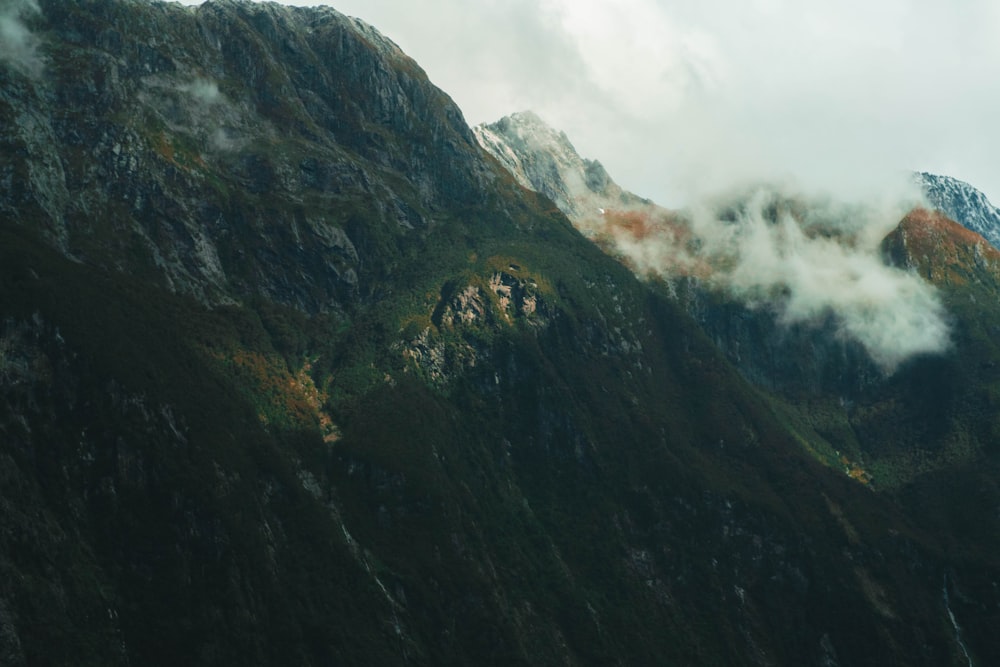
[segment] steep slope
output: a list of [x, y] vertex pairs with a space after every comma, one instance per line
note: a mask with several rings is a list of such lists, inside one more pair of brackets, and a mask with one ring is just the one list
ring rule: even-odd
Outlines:
[[[61, 2], [41, 3], [41, 13], [25, 17], [35, 30], [45, 68], [35, 75], [5, 69], [2, 90], [4, 134], [4, 211], [9, 217], [41, 224], [51, 242], [67, 255], [128, 271], [209, 303], [227, 303], [258, 294], [314, 312], [371, 297], [377, 282], [398, 261], [402, 245], [417, 241], [434, 220], [446, 196], [449, 207], [475, 198], [490, 175], [482, 166], [475, 142], [459, 111], [394, 44], [370, 28], [332, 11], [312, 12], [272, 4], [220, 1], [189, 9], [141, 2], [81, 4]], [[294, 262], [283, 261], [294, 246]]]
[[943, 212], [951, 219], [957, 221], [968, 229], [981, 235], [995, 247], [1000, 247], [1000, 211], [986, 197], [983, 193], [967, 183], [951, 177], [920, 172], [915, 175], [915, 179], [924, 192], [931, 206]]
[[797, 423], [746, 382], [685, 310], [579, 235], [548, 198], [527, 191], [477, 147], [457, 108], [398, 49], [371, 28], [332, 11], [223, 0], [192, 8], [128, 0], [49, 1], [20, 19], [37, 41], [32, 67], [0, 66], [0, 175], [0, 662], [7, 664], [772, 664], [933, 665], [996, 661], [996, 550], [972, 539], [935, 518], [932, 531], [895, 498], [871, 493], [804, 451]]

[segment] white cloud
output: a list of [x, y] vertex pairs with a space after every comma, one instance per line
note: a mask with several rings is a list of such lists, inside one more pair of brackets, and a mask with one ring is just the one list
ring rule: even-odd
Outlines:
[[23, 23], [24, 16], [40, 13], [36, 0], [1, 0], [0, 5], [0, 61], [32, 76], [37, 76], [42, 72], [43, 64], [37, 50], [39, 40]]
[[810, 197], [805, 218], [783, 212], [774, 221], [763, 213], [781, 200], [772, 191], [759, 188], [741, 208], [735, 222], [721, 222], [717, 216], [701, 214], [701, 219], [694, 222], [701, 238], [708, 240], [703, 251], [719, 267], [731, 262], [732, 269], [719, 271], [712, 279], [743, 301], [777, 304], [781, 320], [786, 323], [818, 322], [832, 314], [839, 329], [838, 334], [861, 343], [876, 363], [890, 373], [902, 362], [915, 354], [942, 352], [950, 343], [946, 314], [935, 289], [914, 273], [886, 266], [879, 255], [878, 240], [897, 223], [910, 204], [901, 199], [896, 210], [882, 202], [861, 202], [848, 206]]
[[661, 11], [653, 0], [627, 0], [616, 3], [583, 3], [571, 0], [544, 0], [544, 6], [558, 18], [560, 28], [570, 37], [585, 68], [589, 85], [623, 115], [646, 121], [655, 121], [664, 114], [674, 112], [687, 95], [716, 85], [723, 66], [715, 41], [711, 36], [690, 27], [677, 24]]
[[783, 324], [836, 323], [836, 335], [860, 343], [884, 372], [891, 373], [905, 360], [917, 354], [944, 352], [951, 344], [947, 316], [936, 289], [913, 272], [887, 266], [881, 258], [880, 241], [920, 198], [919, 192], [899, 190], [898, 196], [845, 202], [820, 193], [794, 195], [787, 185], [779, 188], [761, 186], [740, 194], [720, 197], [689, 209], [683, 217], [690, 233], [677, 233], [676, 223], [650, 226], [655, 231], [638, 240], [626, 230], [609, 229], [616, 247], [640, 273], [667, 277], [693, 274], [752, 308], [765, 307], [775, 311]]
[[180, 86], [180, 91], [186, 93], [203, 105], [209, 106], [223, 101], [223, 97], [216, 82], [205, 78], [197, 78], [192, 81]]

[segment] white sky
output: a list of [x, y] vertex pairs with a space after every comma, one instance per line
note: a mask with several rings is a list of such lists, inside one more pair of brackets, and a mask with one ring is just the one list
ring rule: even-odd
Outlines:
[[296, 0], [285, 4], [330, 6], [369, 22], [396, 42], [459, 104], [470, 124], [495, 120], [514, 111], [531, 109], [568, 136], [583, 156], [600, 160], [620, 185], [669, 207], [687, 203], [693, 196], [750, 178], [791, 176], [809, 187], [851, 192], [875, 190], [906, 169], [926, 170], [967, 180], [1000, 204], [1000, 2], [993, 0], [670, 0]]

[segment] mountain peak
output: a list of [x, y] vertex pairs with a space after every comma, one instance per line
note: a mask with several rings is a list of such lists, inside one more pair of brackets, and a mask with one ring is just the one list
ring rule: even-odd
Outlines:
[[537, 114], [531, 110], [526, 110], [515, 112], [501, 119], [498, 123], [511, 123], [526, 126], [534, 126], [545, 130], [564, 135], [562, 132], [558, 132], [550, 126]]
[[515, 178], [522, 186], [546, 195], [585, 233], [592, 233], [607, 209], [626, 209], [652, 205], [649, 201], [624, 190], [614, 182], [599, 162], [581, 157], [564, 132], [554, 129], [532, 111], [522, 111], [507, 116], [491, 124], [481, 124], [473, 129], [481, 146], [495, 157]]
[[923, 191], [930, 205], [941, 211], [948, 217], [980, 235], [996, 248], [1000, 248], [1000, 210], [990, 202], [986, 195], [968, 183], [952, 177], [932, 174], [925, 172], [919, 172], [914, 175], [916, 181]]

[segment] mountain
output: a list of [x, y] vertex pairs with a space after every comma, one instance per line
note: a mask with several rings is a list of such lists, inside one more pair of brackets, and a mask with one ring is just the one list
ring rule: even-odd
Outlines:
[[921, 187], [931, 206], [942, 211], [950, 218], [982, 236], [995, 247], [1000, 247], [1000, 211], [986, 197], [983, 193], [967, 183], [951, 177], [919, 172], [915, 175], [916, 183]]
[[[745, 379], [763, 392], [805, 448], [829, 465], [840, 466], [851, 477], [910, 508], [942, 534], [954, 530], [960, 515], [967, 519], [961, 540], [968, 546], [979, 541], [978, 520], [994, 523], [971, 506], [958, 489], [980, 488], [984, 507], [997, 505], [991, 411], [997, 350], [993, 343], [998, 292], [996, 252], [982, 236], [936, 212], [910, 211], [871, 251], [858, 247], [858, 234], [870, 213], [853, 206], [840, 206], [762, 187], [706, 204], [708, 210], [659, 214], [659, 224], [644, 227], [642, 235], [619, 235], [603, 247], [681, 305]], [[848, 277], [865, 264], [876, 270], [855, 288], [866, 321], [877, 321], [876, 330], [909, 317], [927, 318], [907, 335], [894, 334], [895, 342], [946, 324], [951, 332], [937, 351], [882, 368], [863, 339], [845, 335], [844, 304], [830, 301], [806, 317], [789, 316], [789, 304], [803, 300], [808, 292], [794, 282], [733, 282], [732, 264], [767, 275], [818, 262], [815, 274], [807, 270], [798, 280], [828, 280], [839, 270], [836, 263], [802, 251], [811, 241], [830, 257], [843, 253]], [[932, 296], [929, 311], [947, 310], [944, 319], [885, 301], [885, 317], [872, 315], [863, 286], [889, 280], [909, 284], [897, 297], [911, 300], [914, 289]], [[764, 263], [747, 262], [744, 248], [725, 244], [720, 250], [694, 232], [754, 243], [755, 254], [765, 250]], [[830, 248], [829, 240], [841, 237], [840, 249]], [[983, 209], [967, 207], [963, 219]], [[582, 231], [589, 225], [570, 216]]]
[[555, 130], [532, 112], [527, 111], [512, 114], [494, 123], [477, 125], [473, 130], [480, 145], [498, 160], [516, 179], [524, 187], [544, 194], [581, 229], [598, 225], [607, 211], [618, 211], [649, 207], [652, 203], [620, 188], [610, 177], [599, 161], [581, 158], [564, 133]]
[[[765, 349], [763, 318], [693, 273], [673, 282], [634, 270], [577, 231], [549, 197], [527, 189], [479, 144], [457, 108], [387, 37], [331, 9], [219, 0], [192, 7], [141, 0], [42, 0], [6, 6], [1, 19], [18, 44], [0, 51], [0, 650], [3, 665], [418, 664], [966, 665], [998, 662], [998, 561], [995, 304], [992, 255], [938, 217], [912, 217], [879, 248], [901, 273], [930, 272], [955, 323], [949, 351], [915, 357], [844, 396], [821, 382], [801, 396], [788, 388], [820, 347], [820, 332], [780, 363], [761, 354], [761, 367], [781, 384], [758, 383], [732, 352]], [[635, 241], [683, 229], [670, 217]], [[933, 254], [940, 238], [955, 252]]]
[[[481, 124], [472, 129], [481, 147], [496, 159], [522, 186], [549, 197], [557, 208], [567, 216], [577, 230], [636, 271], [643, 272], [645, 264], [631, 250], [653, 238], [669, 238], [671, 243], [683, 243], [691, 237], [690, 229], [676, 214], [618, 186], [599, 162], [581, 157], [563, 132], [557, 131], [531, 111], [513, 113], [492, 124]], [[672, 268], [690, 275], [703, 275], [706, 267], [681, 261]]]

